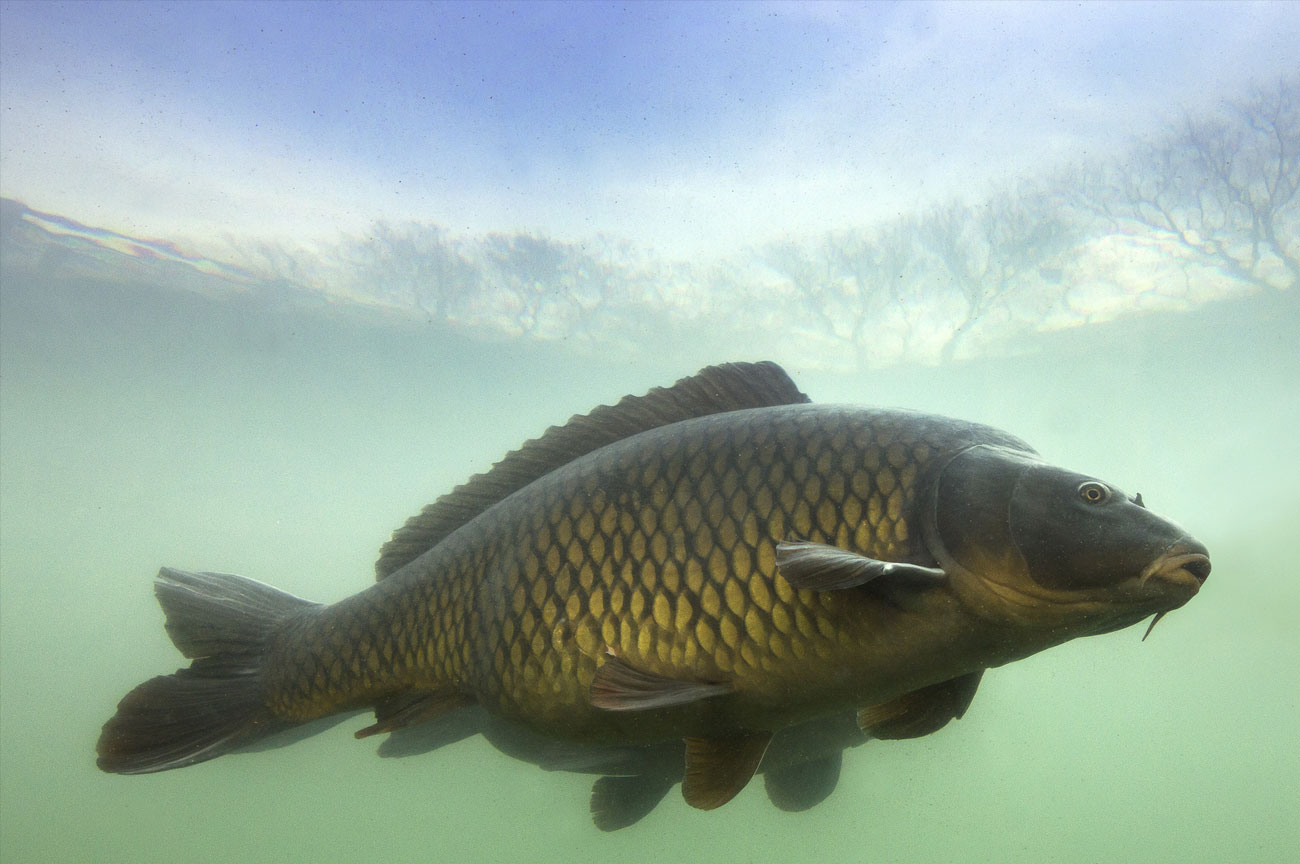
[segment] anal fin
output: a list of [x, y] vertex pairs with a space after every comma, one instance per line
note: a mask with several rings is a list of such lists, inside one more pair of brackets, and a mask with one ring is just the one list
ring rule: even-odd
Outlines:
[[938, 583], [947, 578], [943, 570], [909, 563], [881, 561], [830, 545], [800, 540], [779, 542], [776, 547], [776, 564], [781, 575], [796, 589], [806, 588], [819, 591], [847, 589], [885, 580], [891, 585], [906, 584], [921, 587]]
[[610, 832], [635, 824], [651, 812], [662, 800], [675, 783], [674, 779], [661, 776], [633, 775], [629, 776], [604, 776], [594, 782], [590, 803], [590, 810], [594, 824], [602, 831]]
[[682, 783], [683, 797], [690, 806], [705, 810], [715, 809], [728, 802], [744, 788], [755, 773], [773, 736], [768, 732], [753, 732], [717, 738], [686, 738], [685, 773]]
[[952, 720], [961, 718], [969, 707], [983, 674], [981, 670], [907, 693], [886, 702], [860, 709], [858, 713], [859, 726], [874, 738], [892, 740], [922, 737], [937, 731]]
[[789, 812], [797, 812], [807, 810], [823, 801], [834, 791], [840, 776], [842, 764], [842, 751], [824, 757], [778, 768], [765, 770], [763, 774], [765, 789], [770, 800], [777, 808]]
[[597, 669], [590, 690], [591, 703], [596, 707], [613, 711], [647, 710], [688, 704], [703, 699], [726, 694], [731, 691], [730, 685], [677, 679], [638, 669], [613, 654], [609, 654], [602, 665]]
[[469, 704], [469, 700], [458, 692], [441, 690], [434, 691], [416, 690], [403, 692], [377, 702], [375, 706], [375, 723], [354, 733], [355, 738], [360, 739], [430, 721]]
[[477, 706], [468, 706], [438, 716], [426, 721], [392, 729], [390, 733], [379, 745], [376, 752], [379, 756], [387, 758], [404, 757], [426, 753], [458, 742], [478, 734], [482, 731], [484, 712]]

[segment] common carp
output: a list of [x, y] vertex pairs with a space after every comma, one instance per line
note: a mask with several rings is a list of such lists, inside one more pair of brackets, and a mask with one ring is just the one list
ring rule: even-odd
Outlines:
[[376, 584], [336, 604], [315, 604], [239, 576], [162, 569], [155, 586], [169, 636], [191, 665], [145, 682], [124, 697], [98, 739], [98, 765], [107, 772], [144, 773], [181, 767], [247, 747], [260, 738], [344, 712], [373, 708], [375, 720], [358, 738], [430, 722], [469, 704], [537, 733], [594, 747], [682, 742], [684, 799], [702, 810], [724, 805], [750, 781], [778, 731], [851, 711], [872, 737], [907, 737], [932, 731], [966, 710], [982, 672], [1079, 636], [1109, 632], [1180, 607], [1195, 595], [1211, 570], [1205, 546], [1109, 483], [1050, 465], [1018, 437], [978, 424], [906, 411], [813, 404], [775, 363], [725, 364], [555, 426], [409, 520], [380, 551]]

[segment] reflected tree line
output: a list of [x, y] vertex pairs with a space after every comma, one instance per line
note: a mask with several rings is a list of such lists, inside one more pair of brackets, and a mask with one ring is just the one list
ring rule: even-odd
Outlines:
[[1299, 78], [1263, 87], [1212, 116], [1187, 119], [1157, 139], [1137, 145], [1124, 158], [1077, 166], [1054, 177], [1009, 185], [981, 204], [952, 201], [875, 226], [830, 233], [814, 241], [782, 240], [714, 264], [664, 262], [608, 236], [575, 245], [528, 233], [461, 238], [430, 224], [378, 225], [369, 236], [342, 249], [352, 289], [386, 304], [417, 309], [429, 319], [543, 338], [573, 338], [598, 345], [635, 340], [630, 331], [666, 324], [724, 320], [738, 332], [793, 335], [861, 367], [906, 360], [945, 361], [977, 351], [977, 346], [1045, 325], [1084, 322], [1093, 314], [1084, 290], [1110, 292], [1112, 313], [1148, 302], [1195, 303], [1194, 281], [1217, 295], [1246, 290], [1295, 291], [1300, 281], [1300, 139]]

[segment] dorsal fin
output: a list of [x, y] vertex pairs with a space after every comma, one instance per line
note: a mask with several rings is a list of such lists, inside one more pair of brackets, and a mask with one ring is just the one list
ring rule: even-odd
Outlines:
[[599, 406], [588, 414], [574, 416], [564, 425], [549, 428], [541, 437], [524, 443], [483, 474], [479, 474], [425, 508], [395, 532], [381, 550], [375, 571], [380, 581], [436, 545], [449, 534], [520, 488], [594, 450], [638, 433], [691, 418], [744, 409], [810, 402], [779, 365], [768, 361], [756, 363], [729, 363], [711, 366], [668, 387], [653, 389], [643, 396], [626, 396], [613, 406]]

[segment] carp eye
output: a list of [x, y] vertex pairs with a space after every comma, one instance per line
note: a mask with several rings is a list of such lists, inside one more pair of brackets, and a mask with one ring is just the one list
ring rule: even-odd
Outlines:
[[1079, 496], [1088, 504], [1100, 504], [1105, 502], [1110, 498], [1111, 492], [1107, 486], [1101, 483], [1094, 481], [1088, 481], [1081, 484], [1078, 489]]

